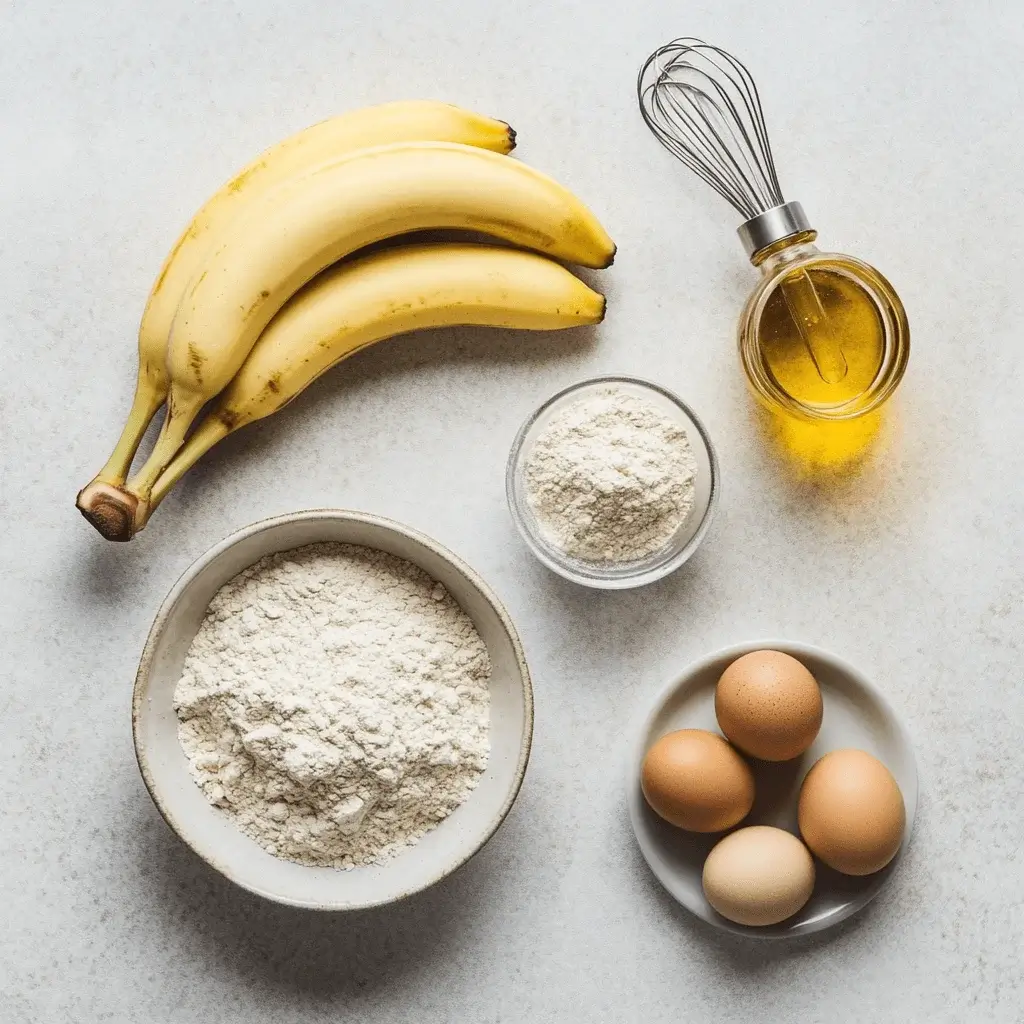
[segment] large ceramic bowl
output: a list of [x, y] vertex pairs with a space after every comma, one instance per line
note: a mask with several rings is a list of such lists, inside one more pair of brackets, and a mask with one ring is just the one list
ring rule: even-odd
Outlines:
[[[520, 641], [504, 608], [481, 578], [461, 560], [430, 539], [397, 523], [357, 512], [316, 510], [295, 513], [253, 524], [224, 539], [187, 569], [161, 606], [147, 640], [136, 679], [133, 706], [133, 730], [137, 758], [146, 785], [161, 814], [183, 842], [218, 871], [242, 887], [277, 902], [319, 910], [352, 910], [393, 902], [438, 882], [472, 857], [498, 829], [518, 794], [529, 758], [533, 721], [532, 688]], [[473, 621], [487, 647], [491, 662], [491, 755], [485, 774], [466, 802], [424, 838], [383, 865], [343, 870], [306, 866], [275, 858], [236, 828], [226, 813], [210, 804], [190, 775], [188, 762], [178, 740], [173, 695], [188, 650], [213, 595], [224, 584], [263, 556], [319, 542], [342, 542], [376, 548], [412, 562], [440, 581]]]

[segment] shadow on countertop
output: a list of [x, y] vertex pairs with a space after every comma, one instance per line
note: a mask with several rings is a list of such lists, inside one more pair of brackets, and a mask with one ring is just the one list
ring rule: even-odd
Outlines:
[[486, 918], [487, 894], [493, 883], [494, 863], [484, 850], [455, 873], [433, 887], [393, 905], [363, 911], [319, 912], [279, 905], [245, 891], [224, 878], [184, 846], [155, 814], [140, 807], [137, 827], [137, 853], [141, 884], [152, 897], [146, 912], [172, 958], [179, 956], [232, 972], [254, 991], [285, 992], [327, 1002], [364, 999], [386, 988], [402, 988], [401, 981], [427, 969], [440, 958], [445, 962], [469, 956]]

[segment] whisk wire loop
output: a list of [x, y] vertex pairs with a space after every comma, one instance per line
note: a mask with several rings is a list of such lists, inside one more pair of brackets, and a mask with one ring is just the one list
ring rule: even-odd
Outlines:
[[723, 197], [748, 220], [785, 203], [779, 183], [757, 88], [748, 70], [736, 58], [721, 49], [694, 38], [682, 37], [662, 46], [649, 57], [640, 71], [637, 86], [639, 104], [644, 121], [661, 144]]

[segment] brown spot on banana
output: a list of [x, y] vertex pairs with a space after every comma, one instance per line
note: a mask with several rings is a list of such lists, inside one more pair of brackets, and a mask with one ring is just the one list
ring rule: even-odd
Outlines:
[[204, 270], [195, 282], [190, 287], [187, 293], [186, 297], [190, 299], [207, 275], [208, 271]]
[[202, 371], [207, 358], [198, 350], [194, 343], [190, 343], [188, 347], [188, 360], [189, 366], [195, 376], [196, 384], [202, 385]]
[[250, 306], [243, 314], [243, 322], [247, 321], [260, 307], [270, 296], [269, 290], [263, 289], [259, 295]]
[[239, 425], [240, 417], [237, 412], [229, 408], [225, 408], [217, 411], [216, 416], [229, 432], [233, 431]]

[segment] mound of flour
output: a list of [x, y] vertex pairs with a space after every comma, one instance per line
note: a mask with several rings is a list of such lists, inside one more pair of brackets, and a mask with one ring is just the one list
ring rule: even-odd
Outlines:
[[301, 863], [342, 868], [381, 862], [426, 834], [463, 802], [476, 785], [489, 759], [489, 660], [484, 643], [468, 617], [440, 584], [412, 564], [382, 552], [350, 545], [318, 544], [264, 558], [225, 585], [214, 597], [188, 653], [174, 699], [180, 738], [194, 777], [210, 801], [231, 814], [238, 827], [274, 855]]
[[697, 464], [685, 429], [645, 398], [612, 385], [579, 398], [555, 414], [538, 435], [525, 461], [526, 497], [543, 535], [549, 542], [572, 557], [596, 563], [629, 563], [649, 556], [667, 544], [692, 511], [695, 502]]

